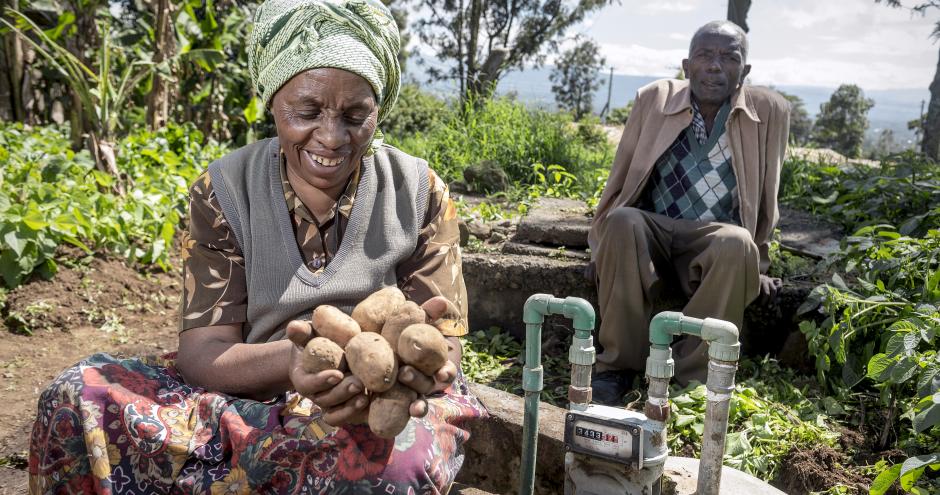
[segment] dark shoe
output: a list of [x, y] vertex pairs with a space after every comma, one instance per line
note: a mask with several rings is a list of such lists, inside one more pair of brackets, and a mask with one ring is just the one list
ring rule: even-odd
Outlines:
[[626, 370], [611, 370], [603, 372], [595, 373], [592, 377], [592, 402], [610, 406], [623, 406], [623, 397], [632, 385], [633, 379], [633, 372]]

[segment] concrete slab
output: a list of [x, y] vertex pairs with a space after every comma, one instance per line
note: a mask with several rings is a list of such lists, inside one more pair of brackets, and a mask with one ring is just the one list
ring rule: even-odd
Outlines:
[[451, 488], [448, 495], [496, 495], [494, 493], [482, 490], [478, 488], [459, 483], [455, 483]]
[[[490, 418], [484, 421], [469, 422], [470, 438], [465, 447], [465, 462], [455, 481], [480, 489], [496, 493], [517, 493], [519, 485], [524, 400], [518, 396], [479, 384], [471, 384], [471, 390], [489, 410]], [[564, 433], [563, 429], [565, 410], [542, 402], [539, 409], [540, 423], [536, 465], [536, 495], [552, 495], [562, 493], [564, 477]]]
[[590, 261], [590, 254], [585, 251], [576, 249], [569, 249], [565, 247], [553, 247], [508, 241], [501, 246], [501, 252], [505, 254], [512, 254], [533, 255], [554, 258], [578, 260], [586, 262]]
[[799, 252], [806, 253], [819, 258], [823, 258], [839, 250], [839, 243], [844, 234], [840, 226], [824, 221], [810, 213], [781, 205], [780, 210], [780, 220], [778, 224], [781, 234], [781, 244], [786, 248], [793, 248]]
[[[463, 495], [494, 493], [517, 494], [521, 462], [522, 428], [524, 413], [524, 401], [522, 397], [477, 384], [471, 384], [471, 390], [489, 410], [490, 418], [484, 421], [476, 421], [469, 424], [471, 436], [465, 447], [465, 462], [456, 480], [464, 486], [481, 491], [457, 491]], [[561, 494], [564, 486], [564, 421], [566, 410], [542, 402], [539, 409], [539, 434], [536, 465], [536, 494]], [[754, 477], [730, 467], [722, 467], [721, 495], [784, 495], [781, 491]], [[668, 492], [674, 495], [690, 495], [695, 493], [699, 460], [671, 456], [665, 464], [665, 475], [671, 480], [665, 486], [675, 486], [675, 491]]]
[[551, 198], [541, 198], [538, 203], [530, 208], [528, 213], [518, 224], [514, 240], [517, 242], [539, 244], [553, 246], [565, 246], [569, 248], [588, 248], [587, 237], [591, 221], [590, 210], [584, 202], [569, 199]]
[[[750, 475], [730, 467], [723, 466], [720, 490], [720, 495], [786, 495], [785, 493]], [[697, 476], [699, 465], [699, 459], [679, 457], [668, 457], [665, 466], [665, 474], [676, 483], [674, 495], [692, 495], [696, 492]]]
[[508, 330], [518, 338], [524, 337], [524, 324], [522, 320], [523, 306], [530, 295], [537, 293], [547, 293], [562, 297], [574, 296], [584, 298], [597, 307], [596, 287], [582, 277], [586, 261], [526, 254], [482, 253], [464, 253], [462, 258], [464, 279], [467, 288], [469, 305], [469, 324], [472, 329], [484, 329], [495, 326]]

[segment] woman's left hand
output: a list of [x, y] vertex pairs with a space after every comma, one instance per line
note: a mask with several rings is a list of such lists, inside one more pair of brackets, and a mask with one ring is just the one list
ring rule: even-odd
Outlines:
[[[410, 365], [404, 365], [399, 369], [398, 381], [419, 393], [419, 398], [410, 405], [409, 412], [413, 417], [422, 417], [427, 414], [428, 406], [423, 396], [443, 391], [453, 383], [458, 373], [458, 366], [461, 356], [461, 349], [459, 341], [456, 337], [446, 337], [448, 344], [448, 361], [432, 376], [426, 375]], [[422, 307], [428, 315], [428, 320], [433, 322], [443, 317], [456, 316], [451, 314], [454, 310], [453, 305], [443, 297], [437, 296], [425, 302]]]

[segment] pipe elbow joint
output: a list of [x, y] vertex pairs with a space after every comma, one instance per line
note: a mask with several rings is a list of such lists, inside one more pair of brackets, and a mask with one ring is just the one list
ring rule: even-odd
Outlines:
[[534, 294], [529, 297], [524, 305], [523, 319], [525, 324], [540, 324], [544, 321], [544, 317], [548, 312], [549, 303], [554, 297], [548, 294]]
[[734, 362], [738, 361], [740, 354], [739, 330], [733, 323], [713, 318], [706, 318], [702, 327], [702, 331], [701, 338], [709, 343], [709, 357], [714, 360]]
[[683, 316], [681, 312], [665, 311], [654, 316], [650, 323], [649, 328], [650, 342], [652, 345], [669, 346], [672, 342], [673, 335], [678, 334]]
[[589, 335], [595, 326], [595, 313], [594, 309], [590, 303], [584, 299], [576, 297], [568, 297], [564, 299], [563, 309], [563, 315], [568, 318], [572, 319], [573, 325], [575, 331], [587, 331]]

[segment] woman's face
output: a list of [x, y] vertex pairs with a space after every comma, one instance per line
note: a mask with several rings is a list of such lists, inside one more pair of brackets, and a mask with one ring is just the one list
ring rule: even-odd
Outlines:
[[344, 70], [331, 68], [317, 68], [297, 74], [275, 93], [271, 106], [281, 147], [286, 156], [287, 166], [306, 183], [334, 197], [340, 194], [366, 151], [376, 128], [378, 109], [374, 92], [370, 84], [361, 76]]

